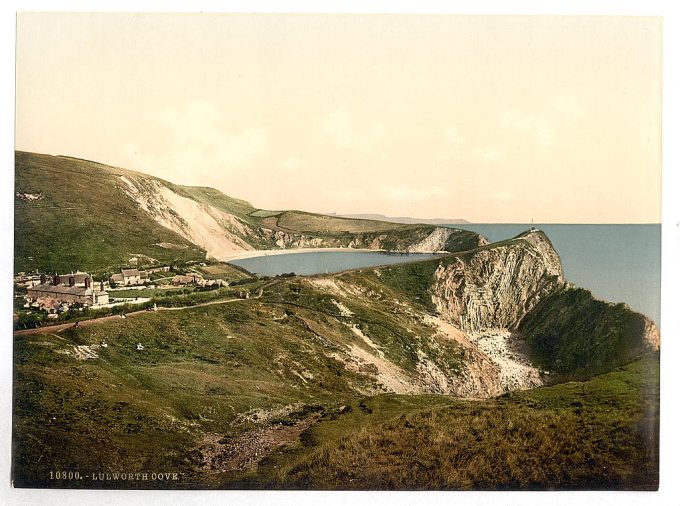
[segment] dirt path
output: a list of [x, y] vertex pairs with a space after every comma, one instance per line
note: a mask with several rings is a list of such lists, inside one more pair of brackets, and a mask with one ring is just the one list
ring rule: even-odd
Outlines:
[[200, 449], [203, 456], [203, 470], [218, 472], [241, 471], [254, 468], [259, 462], [279, 448], [292, 444], [297, 441], [301, 433], [313, 425], [318, 419], [320, 415], [316, 414], [302, 420], [291, 426], [277, 425], [255, 429], [233, 438], [225, 438], [215, 434], [208, 435]]
[[[74, 327], [74, 322], [68, 323], [31, 329], [25, 329], [14, 331], [14, 336], [30, 334], [45, 334], [59, 332]], [[83, 320], [79, 322], [79, 327], [84, 327], [108, 321], [121, 319], [121, 315], [113, 315], [87, 320]], [[141, 310], [128, 313], [126, 313], [126, 317], [133, 317], [140, 314], [147, 313], [147, 310]]]
[[[264, 289], [278, 282], [278, 280], [264, 285], [258, 289], [258, 295], [248, 299], [235, 298], [229, 299], [219, 299], [193, 305], [172, 307], [158, 307], [157, 311], [172, 311], [192, 309], [208, 306], [235, 302], [239, 301], [256, 300], [260, 298]], [[74, 327], [75, 324], [72, 322], [63, 324], [36, 328], [32, 329], [25, 329], [14, 331], [14, 336], [32, 334], [45, 334], [59, 332]], [[85, 320], [81, 320], [77, 326], [84, 327], [108, 321], [121, 319], [121, 315], [113, 315]], [[143, 314], [147, 314], [153, 311], [143, 310], [129, 312], [125, 314], [125, 318], [134, 317]]]

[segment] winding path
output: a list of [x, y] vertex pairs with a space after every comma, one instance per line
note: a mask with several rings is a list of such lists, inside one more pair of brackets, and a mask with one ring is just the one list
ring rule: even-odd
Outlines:
[[[191, 309], [214, 305], [259, 299], [262, 295], [262, 290], [278, 282], [277, 280], [264, 285], [258, 289], [259, 294], [249, 299], [236, 298], [226, 299], [218, 299], [193, 305], [172, 307], [157, 307], [157, 311], [174, 311]], [[14, 331], [14, 336], [33, 334], [45, 334], [59, 332], [70, 328], [74, 328], [75, 322], [70, 322], [62, 324]], [[111, 315], [102, 317], [78, 321], [78, 327], [84, 327], [108, 321], [121, 319], [121, 315]], [[145, 310], [131, 311], [125, 314], [125, 318], [134, 317], [143, 314], [147, 314], [154, 311]]]

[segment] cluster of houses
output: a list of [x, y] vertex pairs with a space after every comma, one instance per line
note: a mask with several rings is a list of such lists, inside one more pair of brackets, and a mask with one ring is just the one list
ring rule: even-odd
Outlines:
[[[90, 274], [78, 271], [67, 274], [17, 276], [14, 281], [27, 288], [27, 306], [43, 309], [51, 313], [55, 313], [68, 309], [72, 303], [87, 307], [106, 305], [110, 303], [110, 299], [107, 283], [103, 280], [95, 282]], [[109, 290], [115, 287], [130, 287], [142, 285], [146, 285], [151, 281], [151, 272], [169, 272], [171, 267], [160, 267], [148, 270], [128, 269], [121, 269], [119, 273], [112, 274], [108, 281]], [[209, 286], [224, 286], [228, 284], [223, 280], [207, 280], [197, 273], [174, 275], [171, 281], [172, 286], [192, 285], [204, 287]]]
[[27, 287], [27, 297], [29, 304], [45, 309], [55, 311], [59, 308], [73, 304], [79, 304], [85, 306], [97, 306], [109, 304], [109, 295], [104, 286], [104, 282], [94, 283], [92, 276], [84, 271], [63, 275], [56, 274], [48, 278], [46, 274], [41, 274], [38, 282]]
[[109, 279], [110, 286], [115, 286], [119, 285], [126, 286], [133, 286], [145, 284], [150, 280], [150, 274], [148, 271], [135, 269], [121, 269], [120, 273], [114, 273]]
[[197, 273], [191, 273], [187, 274], [177, 275], [173, 277], [171, 282], [173, 286], [193, 285], [202, 287], [217, 286], [226, 286], [227, 284], [224, 280], [220, 279], [206, 279], [201, 275]]

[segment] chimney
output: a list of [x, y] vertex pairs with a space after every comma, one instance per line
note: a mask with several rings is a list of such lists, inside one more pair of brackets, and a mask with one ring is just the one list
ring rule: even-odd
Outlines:
[[59, 280], [60, 282], [59, 276], [56, 272], [53, 278], [53, 284], [56, 285], [54, 286], [59, 285]]
[[41, 274], [40, 277], [40, 284], [45, 284], [47, 280], [45, 274]]
[[85, 279], [85, 289], [90, 288], [92, 279], [88, 276], [86, 276]]
[[71, 287], [75, 286], [75, 277], [73, 276], [69, 276], [69, 281], [68, 279], [69, 287]]
[[102, 281], [104, 280], [100, 281], [100, 291], [103, 292], [104, 292], [104, 281]]

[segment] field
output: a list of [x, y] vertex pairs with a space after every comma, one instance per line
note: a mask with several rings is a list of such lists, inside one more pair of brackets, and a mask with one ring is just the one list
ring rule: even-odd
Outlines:
[[353, 403], [351, 412], [319, 424], [305, 433], [302, 442], [295, 448], [279, 452], [260, 466], [257, 471], [234, 479], [224, 477], [230, 486], [339, 489], [474, 489], [478, 490], [527, 489], [594, 489], [611, 488], [653, 490], [658, 486], [658, 455], [655, 448], [658, 443], [658, 356], [647, 356], [613, 372], [582, 382], [574, 382], [510, 394], [486, 401], [465, 401], [433, 396], [404, 396], [386, 395]]
[[356, 233], [381, 232], [419, 228], [411, 225], [405, 225], [369, 220], [360, 220], [328, 216], [296, 211], [288, 211], [282, 213], [276, 217], [276, 226], [283, 229], [291, 230], [310, 233], [340, 233], [345, 232]]
[[[379, 278], [371, 272], [345, 274], [337, 280], [339, 288], [350, 280], [368, 294], [363, 300], [317, 288], [323, 280], [280, 279], [243, 286], [254, 294], [263, 286], [262, 297], [215, 300], [213, 305], [147, 313], [56, 333], [15, 336], [15, 478], [17, 486], [102, 487], [152, 487], [144, 482], [49, 481], [49, 470], [60, 469], [88, 473], [156, 470], [178, 472], [182, 480], [155, 486], [189, 488], [456, 489], [611, 488], [655, 489], [657, 481], [658, 354], [650, 354], [598, 377], [485, 399], [466, 400], [446, 395], [382, 393], [374, 378], [398, 367], [405, 381], [418, 386], [419, 362], [425, 359], [456, 376], [463, 358], [459, 349], [437, 336], [393, 296], [399, 293], [419, 293], [420, 287], [401, 286], [398, 280], [410, 267], [400, 265], [380, 290]], [[381, 350], [365, 370], [344, 368], [340, 359], [349, 347], [364, 355]]]

